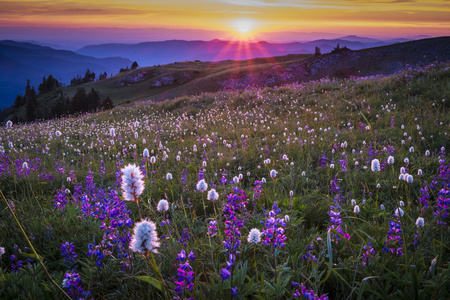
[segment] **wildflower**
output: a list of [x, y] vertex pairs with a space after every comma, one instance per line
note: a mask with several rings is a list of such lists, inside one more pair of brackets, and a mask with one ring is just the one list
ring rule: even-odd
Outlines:
[[425, 151], [425, 156], [430, 156], [430, 151], [428, 150]]
[[236, 175], [234, 178], [233, 176], [233, 182], [234, 184], [238, 184], [239, 183], [239, 179]]
[[356, 200], [354, 199], [351, 200], [351, 205], [354, 206], [356, 205]]
[[385, 210], [385, 207], [382, 203], [380, 206], [381, 210]]
[[376, 186], [377, 189], [380, 189], [381, 185], [379, 182]]
[[203, 192], [207, 190], [208, 186], [208, 185], [204, 179], [201, 179], [197, 184], [196, 189], [198, 190], [196, 191], [200, 191]]
[[402, 208], [404, 206], [404, 202], [402, 201], [400, 201], [399, 204]]
[[163, 199], [162, 199], [158, 202], [157, 209], [160, 212], [164, 212], [168, 210], [169, 208], [169, 204], [167, 200]]
[[285, 215], [284, 219], [286, 223], [289, 223], [290, 222], [290, 218], [289, 215]]
[[270, 175], [272, 179], [275, 178], [278, 172], [276, 170], [272, 169], [270, 172]]
[[150, 159], [150, 163], [153, 164], [156, 162], [156, 157], [154, 156], [153, 155]]
[[12, 128], [13, 123], [11, 122], [13, 121], [9, 120], [6, 122], [6, 128]]
[[418, 217], [416, 221], [416, 226], [419, 227], [424, 227], [424, 218], [420, 217]]
[[28, 169], [28, 163], [27, 162], [23, 162], [22, 167], [22, 169]]
[[111, 137], [115, 137], [116, 133], [115, 134], [115, 129], [114, 128], [110, 128], [110, 135]]
[[419, 176], [423, 175], [423, 173], [422, 169], [420, 169], [419, 168], [418, 173]]
[[404, 215], [404, 211], [400, 208], [397, 208], [394, 213], [394, 216], [397, 217], [402, 217]]
[[266, 183], [266, 179], [263, 177], [261, 181], [262, 183]]
[[5, 252], [5, 251], [4, 247], [0, 247], [0, 258]]
[[143, 176], [141, 172], [139, 167], [134, 164], [130, 164], [121, 170], [123, 174], [122, 177], [122, 187], [124, 199], [128, 201], [137, 201], [138, 198], [142, 193], [144, 189], [144, 185]]
[[403, 174], [407, 173], [406, 172], [406, 168], [405, 167], [401, 167], [400, 169], [400, 173]]
[[157, 249], [160, 245], [159, 239], [157, 235], [156, 229], [156, 225], [152, 221], [144, 220], [135, 224], [134, 231], [130, 245], [130, 250], [134, 252], [138, 252], [144, 254], [150, 251], [154, 253], [158, 253]]
[[410, 147], [409, 150], [410, 153], [413, 153], [414, 151], [414, 147]]
[[358, 205], [357, 204], [354, 208], [354, 213], [358, 214], [360, 211], [360, 209]]
[[334, 169], [334, 164], [330, 164], [330, 168], [333, 169]]
[[380, 163], [378, 159], [373, 159], [371, 163], [371, 169], [373, 172], [377, 172], [380, 171]]
[[211, 189], [208, 193], [207, 196], [207, 200], [215, 201], [218, 200], [219, 196], [219, 195], [216, 191], [215, 189]]
[[55, 133], [55, 134], [57, 137], [61, 136], [61, 133], [58, 129]]
[[393, 156], [389, 156], [387, 161], [389, 165], [390, 164], [394, 164], [394, 157]]
[[146, 147], [143, 151], [143, 157], [148, 158], [149, 156], [149, 151]]
[[134, 135], [135, 139], [138, 139], [138, 132], [135, 132]]
[[409, 162], [409, 158], [405, 158], [404, 161], [404, 163], [408, 164]]
[[74, 272], [76, 271], [71, 271], [70, 273], [68, 272], [64, 275], [64, 279], [62, 283], [62, 286], [67, 290], [67, 294], [73, 299], [87, 298], [92, 294], [88, 291], [84, 291], [81, 286], [82, 279], [81, 278], [78, 273]]
[[171, 173], [167, 173], [166, 176], [166, 180], [172, 180], [172, 174]]
[[302, 173], [303, 178], [305, 175], [306, 177], [306, 172], [304, 170]]
[[406, 177], [406, 182], [409, 183], [413, 183], [413, 176], [408, 174]]
[[62, 244], [60, 249], [61, 251], [61, 255], [63, 256], [64, 260], [68, 267], [69, 268], [76, 263], [75, 259], [77, 258], [77, 254], [74, 252], [75, 246], [74, 247], [73, 243], [65, 242], [67, 243]]
[[249, 243], [254, 243], [256, 244], [260, 242], [261, 238], [261, 233], [258, 229], [254, 228], [249, 232], [248, 239], [247, 239]]

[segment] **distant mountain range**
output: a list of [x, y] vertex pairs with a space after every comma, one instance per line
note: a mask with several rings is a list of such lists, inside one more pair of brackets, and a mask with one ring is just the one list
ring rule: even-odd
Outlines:
[[83, 55], [71, 51], [61, 50], [56, 50], [52, 48], [29, 43], [25, 43], [8, 40], [2, 40], [0, 44], [0, 108], [6, 107], [12, 105], [16, 96], [20, 93], [23, 93], [26, 85], [27, 79], [30, 79], [31, 85], [37, 89], [44, 76], [52, 75], [58, 80], [68, 84], [72, 78], [78, 75], [84, 76], [88, 68], [97, 74], [107, 72], [108, 76], [112, 74], [117, 74], [121, 68], [129, 67], [133, 63], [129, 59], [117, 57], [111, 58], [96, 58]]
[[241, 60], [264, 57], [269, 57], [286, 55], [291, 54], [313, 54], [316, 46], [319, 47], [322, 53], [328, 53], [335, 48], [338, 44], [342, 47], [346, 46], [353, 50], [357, 50], [393, 44], [410, 41], [407, 39], [401, 38], [382, 41], [375, 39], [351, 35], [335, 39], [321, 39], [308, 42], [276, 43], [265, 42], [227, 41], [220, 40], [204, 41], [195, 41], [173, 40], [157, 42], [147, 42], [135, 44], [110, 44], [92, 45], [84, 47], [76, 51], [77, 53], [99, 58], [110, 57], [124, 57], [138, 62], [140, 66], [151, 66], [176, 62], [200, 60], [204, 61]]

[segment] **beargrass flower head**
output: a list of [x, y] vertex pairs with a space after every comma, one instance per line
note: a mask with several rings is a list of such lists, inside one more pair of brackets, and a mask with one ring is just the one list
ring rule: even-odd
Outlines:
[[358, 214], [360, 211], [360, 209], [358, 205], [357, 204], [354, 208], [354, 213]]
[[381, 210], [385, 210], [385, 207], [382, 203], [380, 206]]
[[400, 202], [399, 200], [399, 204], [402, 208], [404, 206], [404, 202], [401, 200]]
[[144, 219], [143, 221], [136, 223], [130, 245], [130, 250], [134, 252], [138, 252], [142, 254], [145, 254], [151, 251], [154, 253], [158, 253], [157, 249], [160, 245], [159, 239], [157, 235], [155, 223], [151, 221]]
[[9, 120], [6, 122], [6, 128], [12, 128], [13, 123], [11, 122], [13, 121]]
[[234, 184], [238, 184], [239, 182], [239, 177], [235, 176], [233, 178], [233, 182]]
[[172, 174], [171, 173], [167, 173], [166, 176], [166, 180], [172, 180]]
[[425, 151], [425, 156], [430, 156], [430, 151], [428, 150]]
[[156, 162], [156, 157], [154, 156], [153, 155], [150, 159], [150, 163], [153, 164]]
[[62, 135], [60, 131], [58, 129], [55, 133], [56, 136], [58, 137]]
[[168, 210], [169, 208], [169, 204], [167, 200], [163, 199], [162, 199], [158, 202], [157, 206], [157, 210], [160, 212], [164, 212]]
[[0, 256], [2, 256], [5, 252], [5, 251], [4, 247], [0, 247]]
[[207, 190], [208, 186], [208, 185], [204, 179], [200, 179], [202, 180], [198, 181], [196, 188], [197, 188], [197, 191], [199, 191], [203, 192]]
[[143, 151], [143, 157], [148, 158], [149, 156], [149, 151], [146, 147]]
[[260, 242], [261, 238], [261, 233], [258, 229], [254, 228], [249, 232], [248, 238], [248, 242], [250, 243], [254, 243], [256, 244]]
[[330, 164], [330, 168], [333, 169], [334, 169], [335, 165], [334, 167], [334, 164]]
[[22, 167], [22, 169], [28, 169], [28, 163], [27, 162], [23, 162]]
[[373, 159], [371, 163], [371, 169], [373, 172], [377, 172], [380, 171], [380, 163], [378, 159]]
[[351, 200], [351, 205], [354, 206], [356, 205], [356, 200], [354, 199]]
[[389, 156], [387, 161], [389, 165], [390, 164], [394, 164], [394, 157], [393, 156]]
[[130, 164], [121, 169], [122, 173], [122, 187], [124, 199], [128, 201], [137, 201], [138, 198], [142, 193], [144, 189], [144, 185], [143, 176], [139, 167], [134, 164]]
[[109, 130], [110, 134], [110, 136], [113, 137], [115, 137], [116, 133], [115, 134], [115, 129], [114, 128], [110, 128], [110, 132]]
[[215, 201], [218, 200], [219, 196], [219, 195], [215, 189], [210, 189], [212, 190], [208, 191], [207, 198], [207, 200]]
[[418, 171], [418, 175], [421, 176], [423, 175], [423, 173], [422, 169], [419, 169]]

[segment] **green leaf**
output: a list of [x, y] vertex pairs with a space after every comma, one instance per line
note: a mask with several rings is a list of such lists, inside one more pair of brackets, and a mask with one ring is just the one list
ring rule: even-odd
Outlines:
[[362, 297], [364, 290], [365, 285], [367, 280], [374, 278], [379, 278], [379, 276], [369, 276], [371, 277], [367, 277], [362, 280], [358, 295], [357, 300], [361, 300], [362, 298]]
[[38, 261], [42, 261], [43, 260], [42, 256], [38, 255], [40, 254], [28, 253], [23, 253], [22, 251], [22, 256], [25, 256], [23, 257], [34, 259]]
[[333, 265], [333, 256], [332, 252], [331, 237], [331, 232], [332, 231], [328, 230], [327, 235], [327, 245], [329, 261], [329, 269], [331, 269]]
[[152, 285], [156, 288], [163, 292], [162, 286], [160, 282], [156, 279], [149, 276], [135, 276], [135, 278], [139, 280], [144, 281]]

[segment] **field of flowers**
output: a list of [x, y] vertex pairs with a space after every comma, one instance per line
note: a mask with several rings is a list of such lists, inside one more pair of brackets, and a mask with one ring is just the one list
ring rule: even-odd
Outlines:
[[343, 81], [328, 80], [270, 88], [250, 88], [176, 99], [161, 103], [144, 102], [118, 107], [111, 111], [25, 125], [7, 123], [0, 130], [0, 299], [292, 299], [448, 299], [450, 295], [450, 216], [450, 167], [448, 158], [450, 122], [450, 64], [441, 64], [404, 72], [387, 77], [355, 78]]

